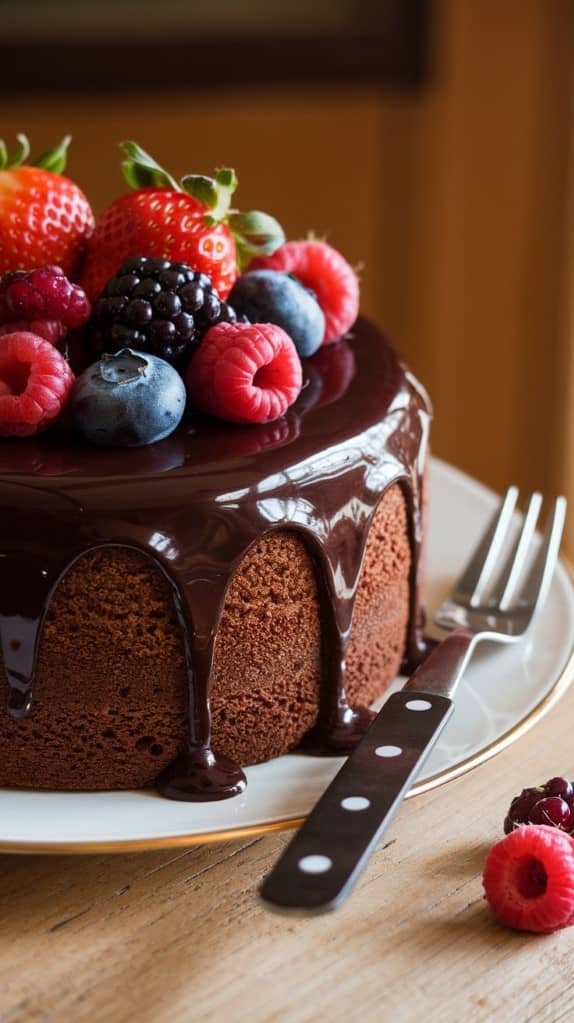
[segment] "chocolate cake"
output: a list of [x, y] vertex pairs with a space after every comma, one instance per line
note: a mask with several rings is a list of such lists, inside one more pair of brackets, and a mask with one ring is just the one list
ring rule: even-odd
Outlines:
[[423, 391], [376, 328], [360, 318], [350, 339], [326, 346], [303, 364], [304, 386], [297, 403], [276, 423], [239, 427], [196, 418], [159, 443], [136, 449], [98, 449], [57, 430], [34, 440], [0, 441], [0, 632], [5, 712], [0, 712], [0, 785], [64, 789], [117, 789], [157, 785], [170, 798], [215, 799], [237, 794], [245, 784], [241, 767], [276, 757], [302, 744], [313, 753], [347, 752], [366, 728], [369, 703], [386, 689], [403, 660], [412, 665], [421, 655], [419, 586], [423, 532], [423, 484], [430, 411]]

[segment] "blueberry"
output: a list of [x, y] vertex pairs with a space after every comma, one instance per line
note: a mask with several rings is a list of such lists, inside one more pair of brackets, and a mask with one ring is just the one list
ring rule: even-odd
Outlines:
[[176, 370], [164, 360], [149, 354], [125, 349], [114, 355], [103, 355], [100, 361], [89, 367], [76, 381], [71, 394], [70, 409], [73, 421], [81, 433], [90, 441], [99, 445], [117, 447], [138, 447], [159, 441], [171, 434], [180, 423], [186, 405], [186, 392], [182, 378]]
[[324, 315], [316, 299], [299, 281], [284, 273], [272, 270], [263, 269], [245, 272], [234, 285], [228, 300], [237, 314], [246, 316], [251, 322], [271, 322], [283, 328], [291, 336], [300, 357], [308, 357], [314, 354], [321, 345], [325, 329]]

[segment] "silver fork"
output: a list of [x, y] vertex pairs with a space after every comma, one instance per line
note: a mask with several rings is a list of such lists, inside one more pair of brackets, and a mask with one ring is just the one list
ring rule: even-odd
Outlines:
[[537, 492], [531, 496], [519, 535], [502, 563], [503, 552], [509, 545], [510, 527], [518, 497], [517, 487], [510, 487], [461, 576], [436, 614], [435, 622], [451, 632], [400, 690], [389, 697], [368, 731], [333, 780], [262, 886], [261, 897], [276, 909], [311, 913], [336, 908], [347, 896], [439, 736], [454, 707], [454, 693], [476, 645], [485, 640], [504, 643], [519, 642], [545, 600], [558, 557], [566, 511], [566, 499], [560, 496], [554, 503], [537, 552], [530, 554], [543, 497]]

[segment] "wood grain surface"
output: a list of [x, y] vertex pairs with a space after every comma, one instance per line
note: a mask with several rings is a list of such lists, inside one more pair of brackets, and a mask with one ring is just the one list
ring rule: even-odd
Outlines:
[[551, 1023], [574, 1018], [573, 928], [548, 936], [523, 935], [504, 929], [493, 920], [482, 897], [481, 872], [489, 845], [501, 835], [502, 820], [512, 793], [557, 773], [574, 774], [572, 734], [574, 687], [535, 729], [504, 753], [458, 781], [404, 804], [383, 846], [376, 852], [352, 898], [336, 913], [310, 919], [272, 915], [257, 902], [257, 887], [289, 838], [289, 832], [179, 851], [113, 856], [67, 857], [3, 856], [0, 861], [0, 1023], [133, 1023], [186, 1023], [197, 1020], [219, 1023], [338, 1020], [438, 1021], [448, 1023], [493, 1020]]

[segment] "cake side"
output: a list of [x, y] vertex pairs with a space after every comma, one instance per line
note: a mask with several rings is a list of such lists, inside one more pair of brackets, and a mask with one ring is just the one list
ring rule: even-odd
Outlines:
[[[188, 730], [187, 687], [181, 630], [170, 587], [156, 566], [145, 555], [130, 551], [106, 549], [84, 555], [65, 575], [51, 603], [41, 640], [33, 715], [20, 719], [0, 715], [0, 784], [8, 786], [83, 789], [118, 789], [150, 786], [184, 747]], [[261, 537], [245, 555], [229, 587], [216, 642], [211, 695], [213, 748], [244, 765], [269, 759], [293, 749], [317, 720], [321, 679], [321, 616], [316, 571], [304, 540], [294, 532], [279, 532]], [[411, 559], [406, 502], [399, 485], [392, 485], [383, 498], [371, 524], [357, 595], [347, 661], [347, 693], [352, 704], [368, 703], [383, 691], [397, 672], [404, 649], [409, 612], [409, 578]]]

